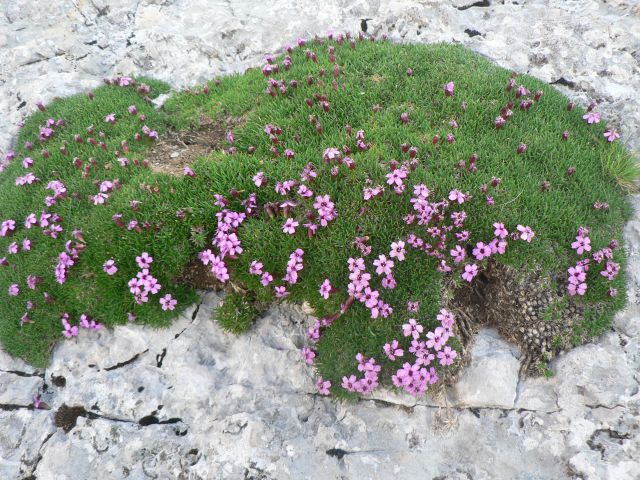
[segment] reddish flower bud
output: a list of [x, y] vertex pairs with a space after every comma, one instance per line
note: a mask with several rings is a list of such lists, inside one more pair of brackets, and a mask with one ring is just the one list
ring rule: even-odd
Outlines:
[[491, 183], [493, 187], [497, 187], [501, 182], [501, 179], [496, 177], [493, 177]]
[[88, 99], [91, 101], [94, 99], [94, 95], [92, 91], [88, 91], [87, 94]]
[[24, 143], [24, 148], [29, 151], [33, 150], [33, 143], [29, 141], [28, 141]]
[[567, 109], [568, 111], [572, 111], [575, 105], [574, 102], [570, 101], [567, 105]]
[[409, 149], [409, 145], [407, 143], [403, 143], [402, 145], [401, 143], [401, 148], [402, 152], [407, 153]]
[[408, 68], [406, 71], [407, 76], [411, 77], [412, 75], [413, 77], [413, 73], [414, 73], [412, 68]]
[[381, 109], [381, 108], [379, 104], [374, 104], [372, 108], [373, 112], [376, 113], [380, 111]]
[[351, 136], [352, 134], [352, 126], [350, 125], [346, 125], [345, 128], [348, 136]]
[[567, 176], [571, 177], [576, 171], [576, 168], [574, 167], [569, 167], [567, 170]]
[[517, 153], [519, 154], [523, 154], [526, 150], [527, 149], [527, 145], [521, 142], [517, 149]]
[[495, 120], [494, 124], [495, 124], [496, 129], [500, 129], [506, 124], [506, 120], [504, 117], [500, 116], [498, 116]]
[[400, 121], [405, 124], [409, 122], [409, 115], [407, 112], [403, 112], [400, 117]]
[[546, 181], [543, 181], [541, 185], [541, 191], [546, 191], [550, 189], [550, 182]]
[[435, 145], [439, 142], [440, 138], [440, 137], [437, 133], [432, 139], [432, 144]]
[[61, 153], [61, 154], [66, 155], [64, 156], [68, 155], [68, 151], [66, 147], [67, 146], [63, 146], [59, 149]]
[[73, 161], [73, 165], [77, 168], [81, 168], [82, 166], [82, 162], [80, 158], [78, 157], [74, 157]]
[[566, 141], [569, 138], [570, 132], [566, 130], [562, 133], [562, 140]]
[[326, 72], [327, 71], [323, 68], [322, 67], [319, 71], [319, 75], [320, 77], [324, 77]]
[[409, 150], [409, 155], [412, 159], [416, 157], [418, 152], [418, 151], [417, 147], [411, 147]]
[[48, 150], [47, 149], [43, 149], [41, 152], [42, 157], [46, 159], [49, 158], [50, 155]]
[[537, 90], [535, 93], [534, 97], [534, 101], [538, 101], [541, 97], [543, 95], [543, 91], [541, 90]]

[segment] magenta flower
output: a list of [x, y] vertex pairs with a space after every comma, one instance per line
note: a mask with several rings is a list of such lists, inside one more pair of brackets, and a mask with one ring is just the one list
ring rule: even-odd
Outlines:
[[18, 284], [11, 284], [8, 289], [8, 292], [9, 296], [16, 296], [20, 293], [20, 289]]
[[445, 85], [444, 90], [445, 96], [450, 97], [454, 95], [454, 90], [455, 86], [454, 82], [449, 82]]
[[301, 349], [301, 353], [305, 362], [310, 365], [314, 364], [314, 359], [316, 356], [316, 352], [306, 346], [305, 346]]
[[186, 176], [193, 178], [197, 176], [196, 175], [195, 173], [189, 166], [185, 166], [183, 170], [183, 175]]
[[589, 237], [585, 235], [578, 235], [575, 240], [571, 245], [572, 249], [576, 250], [577, 254], [581, 255], [585, 252], [591, 251], [591, 247], [590, 243], [591, 241]]
[[332, 290], [332, 287], [329, 279], [325, 279], [321, 285], [319, 291], [320, 295], [325, 299], [328, 299], [330, 294]]
[[103, 265], [103, 269], [106, 274], [110, 276], [114, 275], [118, 270], [117, 266], [115, 265], [115, 261], [112, 259], [108, 259]]
[[177, 305], [177, 300], [173, 299], [172, 295], [170, 294], [166, 294], [166, 295], [160, 298], [159, 302], [162, 306], [162, 310], [166, 311], [169, 310], [174, 310], [176, 305]]
[[455, 190], [450, 191], [448, 196], [449, 200], [456, 202], [459, 204], [463, 203], [468, 199], [466, 194], [457, 189], [453, 189]]
[[614, 279], [618, 274], [620, 270], [620, 265], [617, 263], [611, 261], [607, 261], [604, 269], [599, 273], [603, 276], [610, 281]]
[[261, 277], [261, 284], [264, 286], [268, 286], [273, 280], [273, 276], [268, 272], [264, 272]]
[[454, 361], [457, 356], [457, 351], [453, 350], [449, 346], [445, 346], [443, 350], [438, 352], [437, 356], [441, 365], [446, 366], [451, 365]]
[[69, 317], [68, 313], [64, 313], [61, 319], [62, 324], [64, 329], [62, 333], [67, 338], [77, 337], [79, 332], [79, 327], [75, 325], [71, 326], [68, 321]]
[[299, 225], [299, 222], [298, 222], [291, 218], [287, 218], [286, 222], [285, 223], [282, 228], [283, 232], [292, 235], [295, 233], [296, 229]]
[[486, 245], [482, 242], [478, 242], [472, 252], [476, 259], [479, 261], [483, 260], [484, 258], [488, 258], [491, 254], [492, 253], [490, 245]]
[[609, 129], [603, 133], [604, 137], [607, 138], [608, 142], [612, 142], [619, 138], [620, 138], [620, 134], [614, 129]]
[[326, 381], [321, 377], [320, 376], [317, 380], [315, 385], [317, 390], [320, 395], [329, 395], [330, 393], [329, 389], [331, 386], [331, 381], [327, 380]]
[[405, 337], [411, 335], [414, 339], [418, 339], [420, 335], [424, 329], [422, 325], [418, 324], [415, 319], [412, 318], [408, 320], [408, 323], [402, 325], [403, 334]]
[[153, 257], [149, 256], [148, 252], [143, 252], [140, 256], [136, 256], [136, 262], [141, 269], [149, 269], [153, 261]]
[[254, 260], [250, 263], [249, 269], [249, 273], [252, 275], [262, 275], [262, 271], [263, 265], [261, 262]]
[[570, 282], [567, 286], [568, 293], [572, 296], [578, 295], [583, 296], [585, 293], [587, 289], [587, 285], [586, 283], [582, 283], [577, 285]]
[[104, 117], [104, 121], [107, 123], [114, 124], [116, 123], [116, 114], [114, 113], [110, 113]]
[[404, 261], [406, 252], [405, 247], [405, 242], [403, 241], [392, 242], [390, 253], [389, 252], [390, 257], [399, 259], [397, 261]]
[[589, 124], [599, 123], [601, 119], [601, 117], [600, 113], [590, 111], [582, 117]]
[[503, 239], [508, 236], [508, 232], [503, 223], [499, 223], [497, 222], [493, 224], [494, 228], [495, 228], [494, 233], [495, 236], [501, 239]]
[[392, 269], [394, 265], [393, 261], [389, 260], [383, 255], [379, 255], [378, 259], [373, 261], [374, 266], [376, 266], [376, 273], [379, 275], [392, 275]]
[[535, 235], [535, 232], [528, 226], [517, 225], [517, 230], [521, 233], [520, 236], [521, 239], [527, 241], [529, 244]]
[[473, 264], [468, 264], [464, 266], [464, 271], [462, 274], [462, 278], [468, 282], [471, 282], [473, 279], [478, 273], [478, 269], [477, 265]]
[[466, 255], [465, 251], [460, 245], [456, 245], [454, 248], [450, 250], [450, 254], [453, 258], [454, 259], [454, 263], [459, 263], [463, 261]]
[[274, 288], [275, 294], [277, 298], [283, 298], [289, 295], [289, 292], [287, 291], [285, 286], [275, 286]]
[[399, 348], [399, 342], [394, 339], [391, 343], [387, 343], [383, 346], [383, 350], [385, 354], [389, 359], [389, 360], [394, 361], [398, 357], [405, 355], [403, 349]]

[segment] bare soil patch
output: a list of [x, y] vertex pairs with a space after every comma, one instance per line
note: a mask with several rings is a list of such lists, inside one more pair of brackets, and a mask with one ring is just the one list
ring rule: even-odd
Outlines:
[[201, 116], [199, 122], [199, 128], [179, 131], [172, 129], [168, 129], [165, 135], [161, 137], [149, 151], [146, 157], [152, 170], [177, 176], [183, 176], [184, 167], [192, 165], [199, 157], [206, 156], [229, 145], [226, 137], [228, 131], [238, 127], [245, 123], [246, 117], [223, 116], [215, 120], [205, 116]]

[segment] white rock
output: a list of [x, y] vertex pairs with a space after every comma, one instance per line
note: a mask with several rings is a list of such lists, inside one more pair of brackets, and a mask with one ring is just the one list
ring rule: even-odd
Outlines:
[[513, 408], [516, 394], [520, 364], [518, 360], [519, 354], [518, 350], [501, 338], [497, 331], [493, 329], [481, 329], [476, 336], [471, 351], [471, 361], [463, 370], [456, 385], [453, 389], [453, 404], [457, 406], [491, 407], [502, 408]]

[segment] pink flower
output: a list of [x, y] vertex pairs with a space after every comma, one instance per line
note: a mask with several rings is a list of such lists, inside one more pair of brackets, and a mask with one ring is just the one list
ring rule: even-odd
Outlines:
[[426, 347], [431, 348], [438, 351], [442, 348], [447, 341], [449, 337], [449, 335], [446, 330], [442, 327], [438, 327], [432, 332], [428, 332], [426, 335], [427, 339], [426, 343]]
[[607, 262], [604, 269], [599, 273], [606, 278], [611, 281], [612, 280], [616, 277], [620, 270], [620, 265], [617, 263], [611, 261], [607, 261]]
[[315, 385], [317, 390], [320, 395], [329, 395], [330, 393], [329, 389], [331, 386], [331, 382], [328, 380], [324, 381], [322, 377], [319, 377], [317, 380]]
[[249, 273], [252, 275], [260, 275], [264, 272], [262, 272], [263, 265], [260, 261], [253, 260], [250, 265], [249, 268]]
[[354, 374], [349, 377], [344, 376], [343, 375], [341, 387], [350, 392], [354, 392], [357, 384], [357, 380]]
[[11, 284], [8, 289], [8, 292], [9, 296], [16, 296], [19, 294], [20, 290], [19, 285], [17, 284]]
[[576, 295], [576, 294], [580, 295], [584, 295], [587, 289], [587, 284], [583, 283], [576, 285], [570, 282], [567, 286], [568, 293], [572, 296]]
[[577, 254], [581, 255], [585, 252], [591, 251], [591, 247], [590, 243], [591, 241], [589, 237], [585, 236], [578, 235], [575, 240], [571, 245], [572, 249], [576, 250]]
[[405, 242], [403, 241], [392, 242], [390, 253], [389, 252], [390, 257], [399, 259], [397, 261], [405, 261]]
[[529, 226], [517, 225], [517, 230], [521, 233], [520, 238], [530, 243], [533, 238], [535, 235], [535, 233]]
[[438, 315], [437, 314], [437, 318], [441, 323], [442, 327], [447, 331], [450, 332], [452, 327], [455, 322], [455, 317], [452, 313], [447, 310], [443, 308], [440, 311]]
[[177, 305], [177, 300], [173, 299], [172, 295], [170, 294], [166, 294], [165, 296], [160, 298], [159, 302], [162, 306], [162, 310], [166, 311], [167, 310], [174, 310], [176, 305]]
[[378, 259], [373, 261], [374, 266], [376, 266], [376, 273], [379, 275], [391, 275], [393, 266], [394, 266], [394, 262], [390, 260], [387, 260], [386, 256], [382, 255], [379, 255]]
[[275, 294], [277, 298], [283, 298], [289, 295], [289, 292], [287, 291], [285, 286], [275, 286], [274, 288]]
[[620, 138], [620, 134], [615, 130], [613, 129], [609, 129], [603, 133], [604, 137], [607, 138], [608, 142], [612, 142], [619, 138]]
[[443, 350], [438, 352], [437, 356], [441, 365], [446, 366], [451, 365], [454, 361], [457, 356], [457, 351], [453, 350], [449, 346], [445, 346]]
[[301, 349], [301, 353], [305, 362], [310, 365], [314, 364], [314, 359], [316, 356], [316, 352], [312, 350], [309, 347], [305, 346]]
[[114, 113], [110, 113], [104, 117], [104, 121], [107, 123], [114, 124], [116, 123], [116, 114]]
[[468, 264], [464, 266], [464, 271], [462, 274], [462, 278], [468, 282], [471, 282], [473, 279], [478, 273], [478, 269], [477, 265], [473, 264]]
[[601, 117], [600, 113], [593, 112], [591, 111], [584, 115], [582, 118], [586, 120], [588, 124], [592, 124], [601, 122], [600, 121]]
[[494, 228], [495, 228], [494, 233], [495, 236], [501, 239], [504, 239], [507, 235], [508, 237], [508, 232], [503, 223], [497, 223], [497, 222], [493, 224]]
[[404, 355], [403, 349], [399, 348], [399, 344], [397, 340], [393, 340], [391, 343], [387, 343], [383, 346], [383, 350], [386, 355], [389, 359], [389, 360], [394, 361], [396, 357], [400, 357]]
[[273, 280], [273, 276], [268, 272], [264, 272], [261, 277], [261, 284], [264, 286], [268, 286]]
[[456, 201], [460, 204], [464, 203], [466, 199], [467, 199], [465, 194], [460, 191], [456, 189], [455, 189], [451, 191], [450, 191], [448, 196], [449, 200], [456, 202]]
[[444, 90], [445, 96], [450, 97], [454, 95], [454, 90], [455, 86], [454, 82], [449, 82], [445, 85]]
[[484, 260], [482, 259], [487, 258], [492, 254], [491, 249], [489, 245], [486, 245], [482, 242], [478, 242], [472, 252], [476, 259], [479, 261]]
[[136, 262], [141, 269], [149, 269], [153, 261], [153, 257], [149, 256], [148, 252], [143, 252], [140, 256], [136, 256]]
[[291, 218], [287, 218], [286, 222], [285, 223], [282, 228], [283, 232], [291, 235], [295, 233], [296, 229], [299, 225], [299, 222], [298, 222]]
[[323, 283], [321, 285], [319, 290], [320, 294], [324, 299], [328, 299], [332, 289], [332, 287], [329, 279], [325, 279]]
[[68, 313], [64, 313], [61, 319], [62, 324], [64, 329], [62, 333], [67, 338], [77, 337], [79, 332], [79, 326], [71, 326], [68, 321], [69, 317]]
[[103, 265], [103, 269], [106, 274], [110, 276], [114, 275], [118, 270], [113, 259], [108, 259]]
[[407, 323], [402, 325], [403, 333], [404, 337], [411, 335], [414, 339], [418, 339], [420, 335], [424, 329], [422, 325], [418, 324], [415, 319], [411, 318]]
[[256, 173], [253, 177], [253, 181], [256, 186], [260, 188], [265, 186], [267, 184], [264, 172], [261, 171]]

